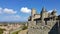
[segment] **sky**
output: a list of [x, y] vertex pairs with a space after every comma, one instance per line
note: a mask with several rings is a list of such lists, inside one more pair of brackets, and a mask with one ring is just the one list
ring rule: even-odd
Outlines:
[[43, 6], [44, 7], [45, 7], [47, 11], [51, 12], [53, 9], [56, 9], [58, 16], [60, 13], [60, 0], [0, 0], [0, 22], [16, 22], [14, 21], [18, 22], [22, 21], [20, 22], [28, 21], [28, 18], [31, 14], [31, 9], [34, 8], [37, 10], [37, 13], [40, 13]]

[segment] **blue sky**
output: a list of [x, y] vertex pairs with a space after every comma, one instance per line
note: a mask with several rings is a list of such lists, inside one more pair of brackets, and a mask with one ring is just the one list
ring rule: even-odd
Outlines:
[[30, 15], [31, 10], [32, 8], [36, 8], [37, 12], [37, 13], [41, 13], [40, 12], [43, 6], [48, 10], [46, 11], [52, 11], [50, 10], [56, 9], [58, 14], [60, 14], [60, 0], [0, 0], [0, 21], [7, 21], [9, 22], [12, 21], [10, 22], [15, 21], [27, 21], [27, 19]]

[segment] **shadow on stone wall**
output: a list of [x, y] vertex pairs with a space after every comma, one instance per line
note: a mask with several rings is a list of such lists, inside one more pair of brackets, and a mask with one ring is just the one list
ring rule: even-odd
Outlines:
[[58, 34], [58, 23], [56, 23], [52, 28], [48, 34]]

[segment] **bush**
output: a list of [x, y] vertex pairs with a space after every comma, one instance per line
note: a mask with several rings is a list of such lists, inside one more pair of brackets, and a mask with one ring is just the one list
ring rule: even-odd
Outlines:
[[1, 29], [0, 27], [0, 34], [3, 34], [3, 31], [5, 31], [5, 29]]
[[28, 28], [27, 26], [23, 26], [22, 30], [24, 30]]

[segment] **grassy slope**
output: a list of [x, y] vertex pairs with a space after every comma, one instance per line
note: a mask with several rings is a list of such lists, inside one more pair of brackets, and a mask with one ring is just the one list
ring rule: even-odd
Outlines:
[[22, 29], [22, 30], [16, 31], [11, 34], [19, 34], [17, 33], [23, 30], [25, 30], [27, 29], [27, 26], [23, 26]]

